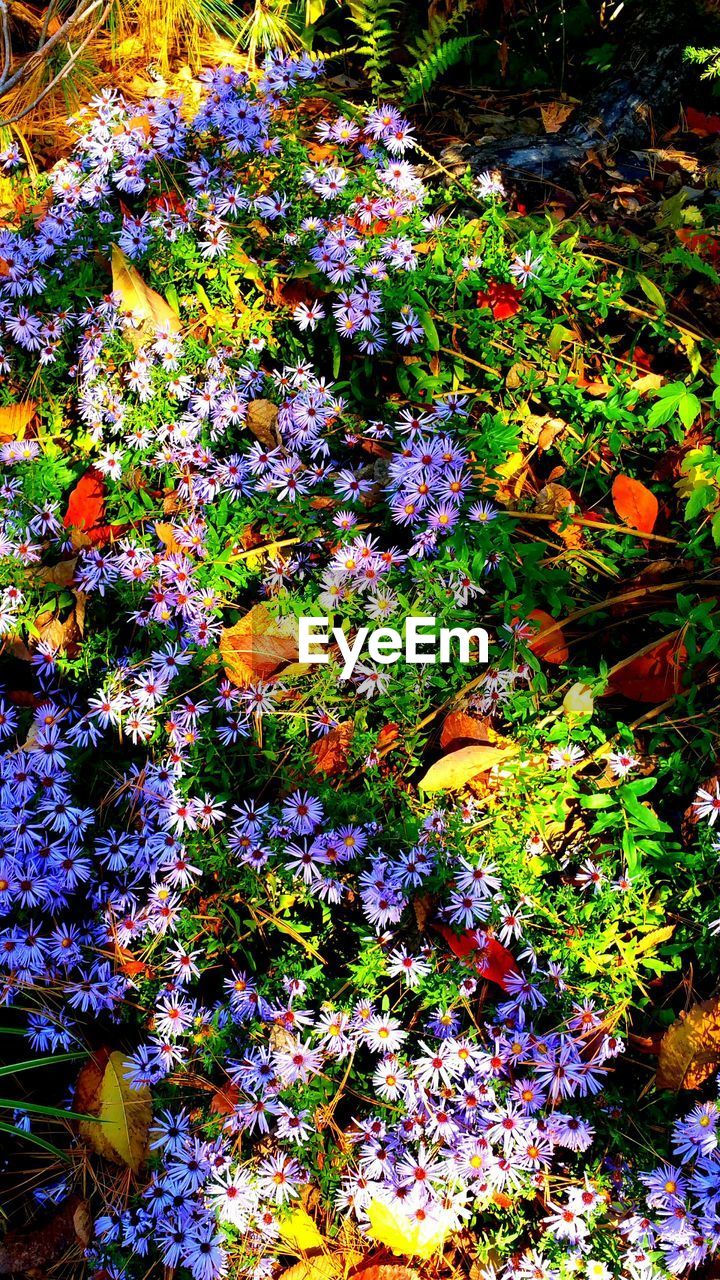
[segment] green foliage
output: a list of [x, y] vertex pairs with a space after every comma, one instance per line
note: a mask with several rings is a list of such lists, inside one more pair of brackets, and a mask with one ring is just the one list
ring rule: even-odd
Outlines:
[[397, 31], [398, 0], [348, 0], [348, 16], [358, 35], [352, 50], [361, 57], [364, 72], [374, 96], [383, 96], [387, 91], [387, 74], [393, 63], [393, 54]]
[[404, 101], [408, 104], [413, 104], [432, 88], [436, 81], [452, 67], [461, 60], [477, 37], [469, 36], [456, 36], [442, 43], [417, 61], [409, 70], [404, 70], [403, 75], [405, 84]]
[[705, 48], [689, 46], [685, 50], [685, 56], [688, 62], [696, 66], [701, 66], [703, 69], [701, 79], [716, 79], [720, 74], [720, 47]]

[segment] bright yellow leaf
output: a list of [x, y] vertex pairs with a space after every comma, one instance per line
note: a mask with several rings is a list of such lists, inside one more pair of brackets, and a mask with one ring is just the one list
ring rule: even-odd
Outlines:
[[428, 1219], [419, 1220], [410, 1216], [400, 1207], [391, 1206], [377, 1199], [372, 1199], [367, 1210], [370, 1225], [369, 1236], [399, 1255], [418, 1257], [424, 1259], [439, 1251], [451, 1232], [451, 1220], [448, 1214], [439, 1218], [435, 1215]]
[[179, 318], [166, 301], [146, 284], [136, 269], [117, 246], [113, 244], [112, 253], [112, 270], [113, 292], [120, 296], [122, 310], [131, 314], [140, 321], [139, 327], [128, 330], [128, 335], [136, 347], [154, 335], [158, 328], [165, 326], [173, 333], [179, 332], [181, 327]]
[[301, 1207], [293, 1210], [280, 1224], [280, 1229], [279, 1233], [283, 1243], [299, 1254], [305, 1253], [312, 1249], [321, 1248], [325, 1245], [324, 1239], [310, 1215]]
[[430, 767], [419, 784], [420, 788], [427, 792], [450, 791], [459, 789], [473, 778], [489, 770], [516, 752], [513, 746], [500, 748], [483, 744], [479, 744], [462, 748], [443, 756]]

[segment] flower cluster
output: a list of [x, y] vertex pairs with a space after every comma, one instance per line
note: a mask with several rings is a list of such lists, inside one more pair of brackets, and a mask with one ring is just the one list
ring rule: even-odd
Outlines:
[[683, 1119], [674, 1124], [672, 1134], [673, 1164], [666, 1163], [640, 1176], [646, 1190], [646, 1204], [627, 1224], [625, 1230], [632, 1243], [648, 1251], [660, 1251], [664, 1264], [671, 1273], [677, 1275], [699, 1266], [716, 1251], [720, 1237], [720, 1148], [718, 1142], [719, 1109], [715, 1100], [698, 1103]]
[[[617, 966], [586, 994], [582, 931], [591, 905], [602, 903], [614, 940], [640, 905], [649, 931], [658, 921], [650, 871], [638, 868], [631, 819], [647, 817], [628, 732], [605, 751], [609, 785], [587, 797], [575, 779], [598, 755], [583, 716], [547, 717], [525, 751], [502, 744], [490, 720], [530, 721], [538, 622], [517, 605], [522, 564], [489, 474], [505, 447], [507, 423], [476, 404], [456, 370], [430, 381], [415, 349], [427, 340], [438, 355], [440, 317], [416, 280], [424, 257], [443, 281], [447, 245], [462, 264], [461, 281], [487, 327], [533, 303], [547, 267], [534, 236], [508, 249], [496, 221], [481, 230], [428, 213], [431, 195], [407, 158], [413, 133], [395, 108], [382, 105], [334, 117], [314, 99], [311, 142], [302, 107], [322, 65], [308, 56], [270, 55], [257, 80], [228, 66], [204, 73], [195, 107], [174, 96], [133, 103], [111, 88], [79, 116], [75, 151], [49, 175], [36, 213], [0, 230], [0, 371], [14, 401], [12, 430], [0, 432], [0, 634], [23, 679], [7, 679], [0, 717], [0, 1000], [40, 1053], [82, 1046], [89, 1021], [115, 1044], [122, 1031], [128, 1082], [154, 1096], [148, 1179], [131, 1205], [111, 1200], [97, 1222], [90, 1256], [99, 1277], [144, 1273], [149, 1253], [201, 1280], [237, 1273], [264, 1280], [282, 1250], [288, 1216], [308, 1186], [319, 1186], [330, 1232], [341, 1216], [374, 1240], [383, 1210], [438, 1241], [481, 1215], [515, 1215], [498, 1257], [500, 1280], [565, 1280], [583, 1266], [590, 1280], [646, 1280], [699, 1262], [716, 1250], [715, 1104], [704, 1104], [675, 1130], [679, 1167], [632, 1178], [638, 1210], [629, 1215], [614, 1195], [613, 1086], [624, 1049], [612, 998]], [[493, 662], [462, 696], [466, 724], [494, 759], [506, 760], [513, 866], [493, 854], [501, 818], [490, 828], [473, 799], [431, 806], [381, 768], [381, 736], [410, 726], [409, 773], [417, 768], [417, 701], [436, 693], [429, 724], [455, 691], [452, 674], [423, 669], [394, 684], [386, 669], [359, 663], [346, 688], [335, 660], [317, 679], [295, 669], [287, 639], [299, 610], [328, 612], [349, 629], [413, 612], [455, 620], [483, 597], [499, 615]], [[320, 766], [356, 734], [356, 773], [377, 786], [375, 811]], [[578, 947], [535, 890], [547, 871], [552, 894], [574, 904]], [[564, 837], [567, 814], [586, 803], [596, 820], [590, 841]], [[701, 788], [695, 812], [713, 826], [720, 800]], [[503, 194], [498, 176], [482, 175], [477, 192], [491, 202]], [[546, 789], [541, 810], [528, 803], [527, 778]], [[39, 379], [45, 396], [39, 415], [31, 395]], [[390, 367], [403, 395], [386, 390]], [[499, 776], [486, 767], [488, 796]]]

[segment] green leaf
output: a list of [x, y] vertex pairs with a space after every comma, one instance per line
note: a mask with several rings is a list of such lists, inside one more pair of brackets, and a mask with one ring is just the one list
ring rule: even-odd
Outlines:
[[659, 398], [655, 402], [651, 407], [648, 414], [647, 423], [650, 428], [652, 428], [666, 424], [671, 420], [678, 410], [679, 396], [676, 391], [676, 393]]
[[712, 506], [718, 495], [717, 489], [713, 485], [700, 484], [692, 493], [685, 506], [684, 517], [687, 520], [691, 520], [702, 511]]
[[702, 408], [701, 403], [696, 395], [687, 390], [680, 398], [678, 405], [678, 413], [684, 428], [689, 429], [700, 414]]
[[612, 807], [614, 803], [614, 799], [610, 794], [604, 793], [599, 793], [587, 796], [582, 799], [581, 804], [584, 809], [593, 810], [598, 810]]
[[660, 310], [666, 310], [666, 303], [663, 295], [653, 281], [644, 275], [638, 275], [637, 279], [643, 292], [650, 302]]
[[428, 340], [428, 346], [431, 351], [436, 352], [440, 350], [440, 341], [437, 329], [432, 318], [427, 310], [418, 311], [418, 318], [422, 326]]

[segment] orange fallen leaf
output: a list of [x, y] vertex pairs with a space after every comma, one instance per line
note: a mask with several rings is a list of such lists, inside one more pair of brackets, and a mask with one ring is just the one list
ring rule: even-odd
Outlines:
[[323, 774], [327, 777], [335, 777], [345, 772], [347, 768], [349, 753], [354, 731], [354, 723], [351, 719], [332, 727], [327, 734], [313, 742], [310, 749], [313, 757], [312, 770], [313, 774]]
[[219, 647], [226, 673], [231, 681], [243, 688], [257, 680], [266, 680], [288, 664], [296, 662], [298, 657], [297, 622], [294, 618], [277, 619], [264, 604], [257, 604], [232, 627], [223, 629], [220, 639]]
[[239, 1097], [239, 1087], [233, 1082], [228, 1082], [227, 1085], [216, 1090], [212, 1097], [210, 1104], [210, 1110], [215, 1113], [221, 1115], [229, 1115], [234, 1113]]
[[570, 654], [561, 626], [545, 611], [541, 609], [534, 609], [528, 616], [529, 620], [536, 621], [540, 625], [535, 636], [528, 641], [528, 647], [536, 656], [553, 665], [559, 665], [565, 662]]
[[37, 401], [26, 400], [10, 405], [0, 407], [0, 439], [22, 439], [29, 424], [35, 415], [37, 407]]
[[79, 480], [70, 494], [63, 523], [66, 528], [75, 528], [85, 532], [101, 524], [105, 510], [105, 481], [101, 473], [91, 466]]
[[400, 734], [400, 726], [395, 722], [388, 722], [382, 726], [377, 736], [376, 743], [376, 750], [381, 751], [387, 751], [398, 742]]
[[648, 533], [652, 532], [657, 519], [659, 508], [658, 501], [654, 494], [639, 481], [620, 473], [613, 481], [612, 490], [612, 498], [614, 509], [622, 521], [635, 530]]
[[159, 522], [155, 524], [155, 531], [158, 537], [170, 554], [181, 553], [183, 549], [180, 543], [178, 543], [175, 535], [175, 528], [172, 524], [165, 522]]
[[683, 687], [683, 674], [688, 655], [685, 645], [674, 636], [661, 641], [646, 652], [631, 658], [619, 665], [610, 675], [607, 692], [621, 694], [629, 699], [643, 703], [661, 703], [677, 695]]
[[543, 125], [546, 133], [553, 134], [558, 132], [573, 113], [575, 108], [574, 104], [558, 101], [553, 101], [540, 106]]
[[488, 722], [462, 712], [451, 712], [444, 719], [441, 731], [440, 744], [442, 750], [451, 746], [467, 745], [472, 742], [478, 742], [487, 744], [493, 742], [493, 735]]
[[716, 997], [692, 1007], [685, 1017], [679, 1018], [666, 1030], [661, 1043], [656, 1080], [658, 1088], [671, 1089], [696, 1089], [715, 1072], [720, 1064], [720, 998]]

